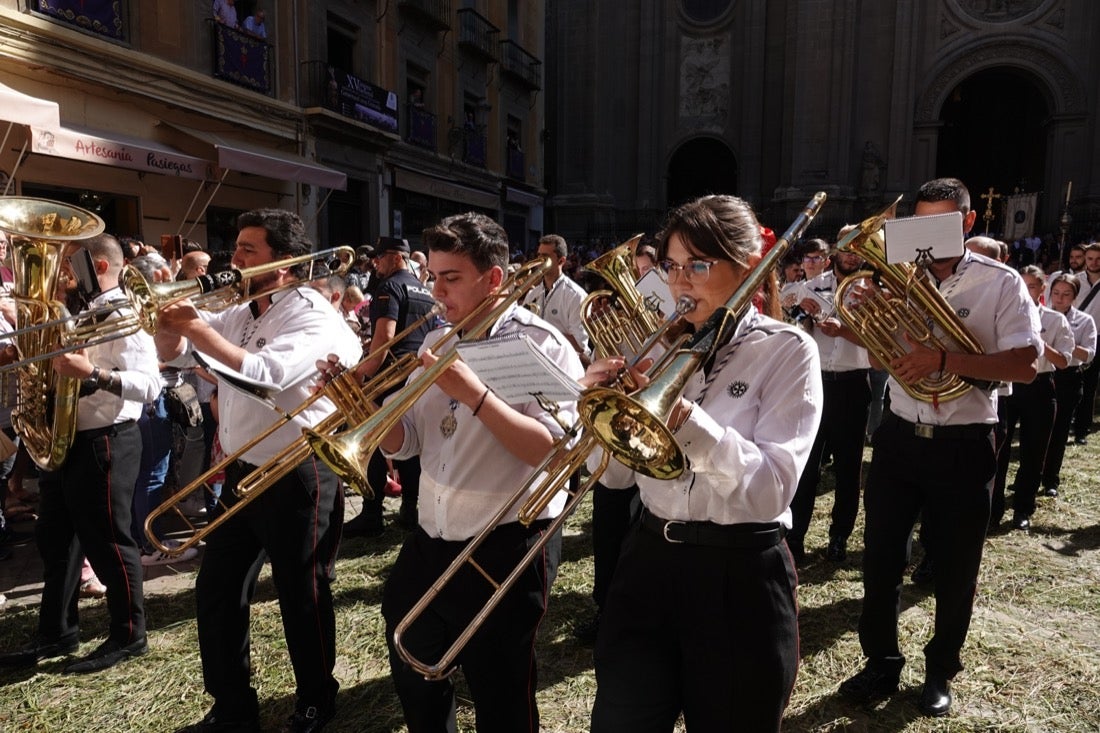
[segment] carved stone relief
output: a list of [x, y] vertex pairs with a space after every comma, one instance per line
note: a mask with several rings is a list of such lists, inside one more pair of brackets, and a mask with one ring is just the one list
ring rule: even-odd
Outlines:
[[960, 10], [976, 20], [992, 23], [1010, 22], [1031, 13], [1042, 4], [1045, 0], [955, 0]]
[[689, 121], [721, 124], [728, 112], [730, 91], [729, 85], [730, 52], [728, 35], [707, 38], [682, 37], [682, 54], [680, 69], [680, 119], [685, 122]]

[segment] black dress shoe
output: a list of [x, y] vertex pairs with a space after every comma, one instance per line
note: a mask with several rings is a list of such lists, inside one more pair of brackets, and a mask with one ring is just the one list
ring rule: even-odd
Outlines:
[[81, 674], [101, 671], [133, 657], [144, 655], [148, 650], [146, 638], [143, 637], [129, 644], [125, 644], [109, 639], [83, 658], [66, 666], [63, 670], [65, 674]]
[[577, 641], [586, 646], [591, 646], [595, 643], [598, 633], [600, 621], [600, 617], [598, 613], [587, 620], [577, 623], [573, 629], [573, 636]]
[[839, 537], [831, 537], [826, 552], [826, 558], [831, 561], [836, 562], [841, 562], [847, 559], [846, 540]]
[[1055, 498], [1059, 496], [1057, 487], [1048, 487], [1042, 490], [1042, 494], [1047, 497]]
[[79, 641], [76, 637], [72, 638], [53, 641], [46, 641], [36, 638], [19, 650], [0, 654], [0, 666], [17, 668], [34, 666], [41, 660], [67, 655], [76, 651], [79, 645]]
[[260, 727], [257, 718], [233, 719], [226, 719], [217, 716], [212, 709], [202, 720], [197, 723], [180, 729], [175, 733], [259, 733]]
[[945, 678], [933, 675], [927, 675], [920, 697], [919, 704], [920, 711], [928, 716], [937, 717], [946, 715], [949, 711], [952, 702], [952, 698], [949, 685], [949, 681]]
[[384, 527], [381, 519], [374, 521], [368, 520], [361, 515], [344, 523], [342, 531], [343, 536], [349, 538], [361, 537], [374, 538], [381, 536], [384, 532]]
[[334, 708], [326, 708], [322, 709], [314, 706], [310, 706], [302, 710], [297, 710], [290, 716], [282, 729], [283, 733], [319, 733], [334, 716], [335, 712]]
[[857, 703], [864, 703], [893, 694], [897, 690], [900, 677], [900, 670], [892, 670], [876, 665], [868, 664], [858, 673], [842, 683], [839, 689], [841, 695], [849, 701]]
[[1013, 516], [1011, 524], [1014, 530], [1027, 531], [1030, 529], [1030, 518], [1026, 515], [1017, 513]]

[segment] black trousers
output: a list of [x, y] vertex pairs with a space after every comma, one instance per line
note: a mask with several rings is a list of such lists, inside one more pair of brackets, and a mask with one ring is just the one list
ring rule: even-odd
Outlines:
[[[342, 524], [343, 498], [336, 478], [321, 461], [311, 457], [279, 480], [209, 536], [196, 584], [198, 630], [205, 688], [215, 699], [215, 714], [222, 719], [252, 718], [257, 714], [257, 697], [250, 681], [249, 607], [264, 560], [270, 558], [273, 582], [277, 592], [287, 646], [297, 685], [298, 710], [311, 706], [331, 710], [339, 686], [333, 675], [335, 659], [335, 622], [331, 586]], [[239, 462], [228, 466], [222, 501], [231, 506], [238, 501], [233, 491], [241, 478], [255, 467]]]
[[[475, 705], [476, 728], [479, 733], [538, 733], [539, 717], [535, 696], [537, 681], [535, 634], [546, 610], [551, 580], [555, 576], [561, 550], [561, 533], [554, 533], [534, 563], [530, 565], [457, 657]], [[431, 538], [419, 527], [407, 536], [384, 589], [382, 613], [385, 620], [391, 672], [410, 733], [456, 731], [454, 687], [452, 680], [428, 681], [403, 662], [393, 644], [393, 629], [468, 543]], [[490, 585], [468, 564], [402, 637], [404, 646], [418, 659], [434, 664], [456, 639], [492, 592]], [[505, 578], [529, 548], [543, 536], [549, 523], [541, 520], [528, 528], [514, 522], [502, 525], [489, 536], [473, 558], [499, 582]]]
[[811, 521], [820, 478], [820, 465], [825, 446], [829, 446], [833, 456], [836, 485], [829, 536], [846, 540], [853, 530], [858, 513], [864, 441], [871, 394], [867, 370], [854, 370], [850, 372], [824, 373], [832, 378], [823, 379], [823, 407], [821, 423], [791, 506], [792, 512], [792, 527], [788, 542], [802, 543]]
[[1013, 383], [1013, 394], [1003, 399], [1006, 434], [1002, 448], [998, 454], [998, 473], [995, 485], [997, 492], [993, 500], [994, 506], [1003, 506], [1012, 443], [1018, 424], [1019, 432], [1018, 468], [1013, 482], [1014, 490], [1013, 508], [1016, 513], [1028, 516], [1034, 513], [1036, 495], [1040, 485], [1044, 462], [1055, 419], [1055, 390], [1051, 373], [1038, 374], [1032, 383]]
[[95, 573], [107, 588], [106, 600], [110, 619], [109, 638], [125, 645], [145, 637], [146, 630], [143, 597], [143, 578], [139, 549], [130, 531], [131, 508], [142, 448], [140, 430], [132, 420], [111, 427], [78, 432], [64, 464], [56, 471], [42, 473], [40, 477], [40, 515], [35, 528], [36, 541], [42, 559], [44, 584], [39, 614], [39, 636], [49, 640], [78, 638], [78, 593], [83, 557], [87, 557]]
[[[383, 516], [383, 505], [388, 472], [388, 465], [385, 457], [380, 449], [372, 454], [368, 463], [367, 480], [374, 493], [371, 498], [364, 498], [362, 510], [363, 519], [369, 527], [381, 529], [384, 523]], [[402, 493], [402, 512], [412, 521], [416, 520], [415, 510], [419, 490], [420, 472], [420, 464], [419, 455], [406, 460], [394, 460], [393, 464], [400, 478]]]
[[641, 507], [637, 485], [626, 489], [609, 489], [597, 482], [592, 491], [593, 508], [592, 515], [593, 560], [594, 566], [593, 599], [598, 609], [602, 609], [619, 559], [623, 542], [631, 527], [640, 517]]
[[1084, 371], [1082, 377], [1082, 396], [1075, 413], [1073, 426], [1073, 430], [1076, 438], [1084, 438], [1091, 432], [1094, 415], [1094, 409], [1098, 380], [1100, 376], [1100, 358], [1093, 360]]
[[777, 731], [793, 687], [798, 664], [797, 582], [793, 559], [784, 542], [764, 549], [737, 549], [670, 543], [651, 530], [637, 523], [626, 539], [602, 616], [595, 652], [597, 688], [591, 723], [592, 733], [670, 733], [682, 710], [689, 731]]
[[914, 435], [913, 428], [888, 415], [873, 437], [873, 456], [864, 495], [865, 519], [864, 596], [858, 631], [863, 651], [872, 665], [901, 668], [905, 660], [899, 649], [897, 625], [903, 574], [906, 566], [908, 539], [918, 516], [922, 517], [921, 541], [935, 566], [934, 592], [936, 603], [934, 635], [925, 647], [926, 672], [951, 678], [962, 669], [961, 651], [969, 626], [990, 509], [990, 493], [996, 469], [992, 424], [987, 429], [975, 427], [970, 435], [928, 439]]
[[1082, 395], [1082, 373], [1077, 367], [1054, 371], [1056, 407], [1055, 416], [1042, 474], [1042, 487], [1049, 489], [1058, 489], [1060, 485], [1060, 474], [1074, 414]]

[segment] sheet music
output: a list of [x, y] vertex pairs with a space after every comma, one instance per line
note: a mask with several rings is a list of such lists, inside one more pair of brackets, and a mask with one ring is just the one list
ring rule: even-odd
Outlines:
[[962, 224], [962, 214], [957, 211], [948, 213], [888, 220], [885, 222], [884, 239], [888, 264], [915, 262], [922, 253], [936, 259], [947, 258], [964, 255], [964, 246]]
[[463, 360], [496, 395], [510, 403], [530, 401], [534, 395], [542, 395], [545, 399], [556, 402], [571, 402], [576, 400], [581, 391], [581, 386], [545, 355], [526, 334], [519, 333], [475, 342], [459, 343], [457, 347]]

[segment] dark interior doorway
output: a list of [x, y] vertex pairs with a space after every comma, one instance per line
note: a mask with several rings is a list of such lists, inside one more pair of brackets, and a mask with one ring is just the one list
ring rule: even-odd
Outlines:
[[684, 143], [673, 155], [668, 167], [668, 206], [673, 207], [696, 197], [708, 194], [736, 194], [738, 185], [738, 171], [736, 158], [726, 145], [719, 141], [709, 138], [697, 138]]
[[992, 186], [997, 193], [1010, 194], [1017, 188], [1022, 192], [1042, 191], [1045, 183], [1046, 134], [1045, 123], [1050, 114], [1048, 103], [1033, 77], [1025, 72], [1009, 68], [995, 68], [975, 73], [956, 86], [944, 104], [940, 116], [943, 126], [939, 138], [936, 169], [938, 176], [956, 176], [970, 189], [973, 207], [981, 213], [986, 203], [978, 197]]

